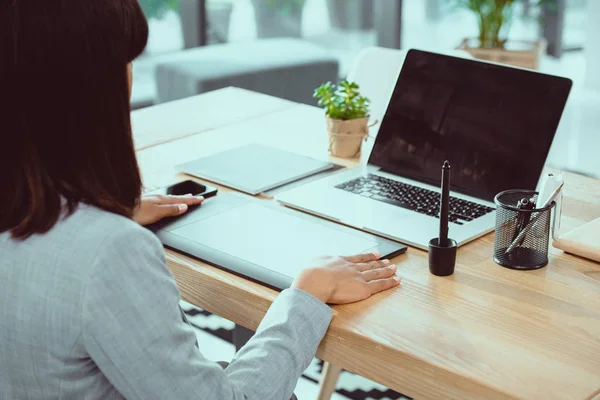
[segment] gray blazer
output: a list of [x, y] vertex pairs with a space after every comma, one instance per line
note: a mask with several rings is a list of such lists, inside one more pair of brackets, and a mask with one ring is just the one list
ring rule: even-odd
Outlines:
[[179, 306], [180, 295], [176, 283], [166, 265], [162, 245], [152, 233], [129, 219], [82, 204], [71, 217], [62, 220], [46, 234], [33, 236], [25, 241], [13, 241], [7, 232], [0, 234], [0, 399], [220, 399], [289, 399], [300, 375], [309, 364], [331, 320], [331, 309], [307, 293], [293, 289], [282, 292], [273, 303], [253, 339], [239, 352], [226, 370], [201, 356], [202, 342], [197, 349], [195, 332], [181, 317]]

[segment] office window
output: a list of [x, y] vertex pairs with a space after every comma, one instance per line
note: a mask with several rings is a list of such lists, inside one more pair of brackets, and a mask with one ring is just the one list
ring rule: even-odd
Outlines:
[[[295, 37], [313, 43], [326, 49], [340, 60], [340, 76], [344, 76], [355, 56], [364, 48], [377, 45], [377, 34], [375, 30], [374, 7], [375, 0], [155, 0], [139, 0], [149, 20], [150, 32], [148, 46], [145, 52], [134, 64], [134, 86], [132, 100], [134, 107], [146, 106], [152, 103], [155, 95], [154, 69], [156, 62], [168, 54], [199, 46], [198, 36], [206, 35], [206, 45], [211, 45], [230, 42], [240, 42], [277, 37]], [[206, 25], [201, 24], [201, 7], [205, 7]]]
[[[157, 61], [166, 55], [205, 44], [210, 46], [219, 43], [251, 41], [275, 37], [295, 37], [322, 47], [340, 61], [340, 78], [345, 77], [350, 65], [363, 48], [377, 45], [405, 48], [420, 48], [436, 51], [445, 51], [455, 49], [464, 38], [477, 36], [477, 21], [469, 11], [455, 8], [450, 0], [139, 0], [149, 18], [150, 36], [147, 50], [134, 65], [135, 80], [133, 94], [134, 107], [151, 104], [155, 97], [154, 67]], [[533, 0], [517, 0], [509, 39], [537, 40], [542, 30], [549, 42], [549, 52], [556, 57], [544, 57], [540, 69], [545, 72], [554, 73], [576, 78], [583, 73], [583, 56], [581, 52], [586, 39], [585, 31], [587, 0], [556, 0], [558, 14], [545, 20], [541, 28], [539, 21], [544, 15]], [[205, 12], [206, 24], [202, 24], [201, 9]]]

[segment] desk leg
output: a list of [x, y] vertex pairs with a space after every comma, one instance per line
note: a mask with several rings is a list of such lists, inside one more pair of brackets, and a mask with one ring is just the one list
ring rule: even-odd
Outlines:
[[342, 369], [339, 367], [328, 362], [325, 362], [323, 371], [319, 386], [319, 392], [316, 400], [329, 400], [334, 392]]

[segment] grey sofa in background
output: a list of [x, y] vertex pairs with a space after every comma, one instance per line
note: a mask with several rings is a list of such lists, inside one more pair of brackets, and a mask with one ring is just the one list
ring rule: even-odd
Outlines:
[[319, 46], [298, 39], [286, 38], [278, 38], [213, 45], [186, 50], [164, 56], [157, 63], [155, 73], [157, 88], [156, 104], [171, 101], [230, 86], [234, 86], [314, 106], [316, 102], [312, 97], [313, 90], [325, 81], [338, 81], [339, 60]]

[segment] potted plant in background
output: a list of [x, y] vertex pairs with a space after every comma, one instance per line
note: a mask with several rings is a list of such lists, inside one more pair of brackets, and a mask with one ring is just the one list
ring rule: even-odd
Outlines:
[[329, 151], [333, 156], [347, 158], [355, 158], [360, 155], [363, 141], [367, 140], [369, 129], [369, 110], [370, 100], [360, 94], [359, 87], [356, 83], [344, 80], [337, 86], [328, 82], [315, 89], [314, 97], [319, 99], [319, 105], [325, 108], [327, 127], [329, 138]]
[[[469, 10], [474, 13], [478, 21], [479, 31], [477, 38], [464, 38], [458, 49], [467, 51], [474, 57], [479, 59], [502, 63], [525, 68], [538, 69], [540, 59], [546, 49], [546, 44], [544, 40], [529, 41], [521, 40], [508, 40], [508, 33], [513, 19], [516, 0], [451, 0], [455, 5]], [[536, 5], [541, 5], [549, 1], [538, 0]]]
[[252, 0], [255, 14], [257, 33], [257, 38], [282, 37], [301, 37], [302, 29], [302, 13], [306, 0]]

